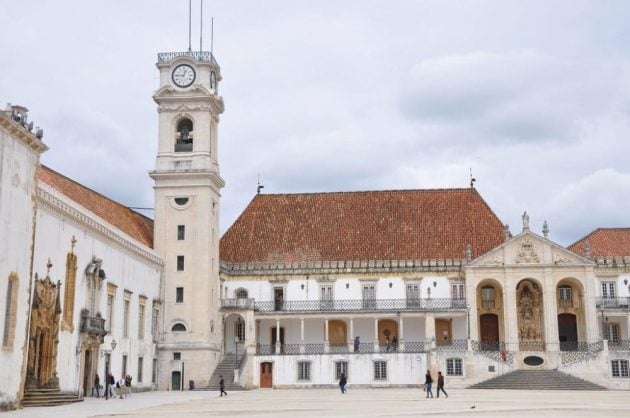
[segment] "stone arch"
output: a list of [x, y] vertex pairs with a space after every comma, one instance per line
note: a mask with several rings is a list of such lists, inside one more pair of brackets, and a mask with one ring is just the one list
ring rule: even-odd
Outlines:
[[180, 321], [176, 321], [171, 327], [171, 331], [174, 332], [184, 332], [188, 331], [188, 328], [185, 323], [184, 323]]
[[178, 117], [174, 120], [175, 134], [175, 152], [189, 152], [193, 150], [194, 122], [193, 118], [187, 114], [183, 114]]
[[477, 322], [479, 341], [483, 346], [484, 350], [499, 350], [500, 342], [505, 340], [505, 327], [504, 325], [505, 315], [503, 307], [504, 306], [503, 285], [498, 281], [491, 278], [487, 278], [480, 281], [476, 289], [477, 317]]
[[545, 351], [544, 312], [543, 288], [539, 281], [532, 278], [524, 278], [517, 284], [516, 289], [518, 335], [522, 351]]
[[385, 345], [388, 337], [390, 342], [391, 343], [395, 337], [397, 342], [399, 340], [398, 329], [398, 322], [393, 319], [382, 319], [378, 321], [378, 340], [380, 345]]
[[224, 326], [223, 330], [224, 352], [229, 353], [234, 353], [236, 350], [236, 344], [235, 337], [239, 337], [238, 343], [239, 345], [239, 352], [244, 346], [245, 339], [247, 336], [246, 318], [239, 313], [232, 312], [234, 313], [228, 313], [224, 318]]
[[584, 307], [584, 287], [580, 280], [570, 277], [566, 277], [557, 282], [556, 289], [557, 316], [560, 347], [561, 351], [569, 351], [578, 349], [578, 341], [587, 341], [586, 328], [586, 321]]

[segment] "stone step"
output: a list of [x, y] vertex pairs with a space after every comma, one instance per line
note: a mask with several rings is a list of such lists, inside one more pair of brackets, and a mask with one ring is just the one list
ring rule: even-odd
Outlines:
[[83, 401], [77, 394], [62, 392], [58, 389], [27, 389], [21, 403], [23, 407], [55, 406], [63, 405]]
[[543, 389], [552, 390], [606, 390], [606, 388], [568, 374], [555, 370], [518, 370], [470, 386], [471, 389], [501, 389], [524, 390], [539, 390]]

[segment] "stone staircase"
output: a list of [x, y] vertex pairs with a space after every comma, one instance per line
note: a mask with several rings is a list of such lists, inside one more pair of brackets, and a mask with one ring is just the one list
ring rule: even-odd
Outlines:
[[520, 390], [607, 390], [604, 387], [556, 370], [517, 370], [473, 385], [468, 388], [473, 389], [497, 389]]
[[22, 406], [25, 407], [52, 406], [56, 406], [83, 401], [83, 399], [76, 394], [62, 392], [58, 389], [27, 389], [24, 394], [24, 398], [22, 400]]
[[225, 353], [221, 361], [217, 366], [211, 378], [207, 387], [199, 389], [206, 390], [219, 391], [219, 386], [220, 376], [222, 375], [224, 380], [226, 393], [227, 392], [238, 390], [246, 390], [238, 384], [234, 383], [234, 370], [236, 359], [235, 354], [231, 353]]

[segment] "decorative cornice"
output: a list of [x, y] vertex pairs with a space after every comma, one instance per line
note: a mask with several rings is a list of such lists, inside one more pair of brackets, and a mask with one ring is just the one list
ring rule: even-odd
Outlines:
[[113, 226], [91, 212], [72, 201], [52, 188], [39, 182], [37, 192], [37, 202], [56, 213], [70, 217], [76, 222], [98, 233], [115, 242], [124, 248], [151, 262], [161, 266], [163, 265], [163, 261], [158, 255]]
[[32, 149], [32, 151], [38, 155], [48, 150], [49, 148], [31, 132], [16, 122], [11, 120], [11, 118], [4, 112], [0, 111], [0, 126], [6, 128], [7, 133], [13, 137], [16, 138]]

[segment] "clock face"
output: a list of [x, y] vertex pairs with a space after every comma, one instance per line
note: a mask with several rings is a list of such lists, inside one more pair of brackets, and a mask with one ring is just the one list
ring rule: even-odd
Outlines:
[[212, 71], [210, 77], [210, 88], [212, 89], [216, 89], [216, 75], [214, 71]]
[[181, 87], [187, 87], [191, 85], [195, 80], [196, 75], [194, 69], [190, 66], [186, 64], [183, 64], [176, 66], [172, 73], [172, 79], [176, 86]]

